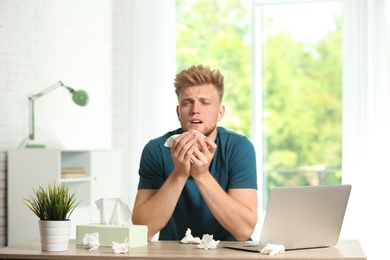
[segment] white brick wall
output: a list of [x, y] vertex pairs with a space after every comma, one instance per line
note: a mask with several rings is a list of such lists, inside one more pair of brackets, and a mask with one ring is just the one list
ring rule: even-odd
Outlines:
[[122, 123], [128, 111], [126, 99], [129, 93], [128, 58], [130, 36], [124, 36], [129, 30], [128, 12], [129, 4], [126, 0], [10, 0], [0, 0], [0, 246], [6, 245], [6, 151], [17, 146], [28, 134], [28, 109], [27, 96], [38, 92], [60, 80], [73, 88], [86, 90], [90, 97], [90, 103], [85, 107], [79, 107], [72, 102], [66, 89], [57, 89], [36, 101], [36, 142], [45, 144], [49, 147], [59, 147], [73, 149], [85, 149], [120, 147], [126, 145], [121, 141], [126, 140], [126, 126]]
[[6, 245], [6, 178], [7, 174], [6, 153], [8, 149], [17, 147], [28, 134], [28, 105], [27, 96], [38, 92], [60, 80], [73, 88], [86, 90], [90, 96], [90, 103], [85, 107], [79, 107], [72, 103], [70, 96], [64, 89], [57, 89], [36, 101], [36, 142], [45, 144], [49, 147], [58, 147], [69, 149], [121, 148], [123, 152], [123, 163], [122, 198], [132, 208], [137, 188], [139, 158], [144, 144], [150, 139], [178, 127], [175, 111], [176, 99], [174, 94], [173, 81], [175, 72], [174, 25], [174, 0], [155, 1], [151, 0], [0, 0], [0, 247]]

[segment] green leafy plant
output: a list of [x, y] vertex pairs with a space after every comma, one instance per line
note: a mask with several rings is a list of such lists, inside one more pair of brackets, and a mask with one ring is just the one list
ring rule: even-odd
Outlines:
[[68, 187], [63, 183], [59, 184], [51, 183], [46, 186], [41, 185], [36, 189], [33, 188], [33, 193], [31, 196], [30, 192], [27, 197], [23, 199], [25, 205], [41, 220], [68, 220], [72, 213], [79, 203], [77, 201], [75, 192], [71, 193]]

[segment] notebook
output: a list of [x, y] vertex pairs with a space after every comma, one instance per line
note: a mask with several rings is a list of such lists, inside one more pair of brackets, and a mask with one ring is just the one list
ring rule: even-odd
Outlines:
[[269, 198], [260, 238], [258, 244], [251, 245], [247, 243], [234, 246], [228, 246], [229, 248], [252, 251], [258, 252], [265, 247], [267, 243], [276, 244], [285, 246], [285, 250], [314, 248], [319, 247], [328, 247], [336, 245], [338, 241], [351, 189], [351, 185], [322, 185], [318, 186], [298, 186], [276, 187], [271, 190]]

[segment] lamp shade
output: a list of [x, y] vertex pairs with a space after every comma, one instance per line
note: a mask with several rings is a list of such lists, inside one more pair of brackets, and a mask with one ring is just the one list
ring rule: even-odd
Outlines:
[[80, 106], [86, 106], [89, 100], [89, 97], [86, 91], [82, 90], [76, 90], [78, 91], [74, 91], [72, 95], [72, 99], [74, 102], [75, 103]]

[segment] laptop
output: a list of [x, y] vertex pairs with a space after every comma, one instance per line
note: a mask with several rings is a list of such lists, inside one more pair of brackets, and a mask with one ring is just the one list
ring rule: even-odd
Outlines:
[[286, 250], [303, 249], [335, 246], [338, 241], [343, 221], [351, 190], [351, 185], [322, 185], [318, 186], [296, 186], [276, 187], [271, 190], [261, 233], [260, 239], [258, 244], [248, 244], [248, 243], [231, 246], [226, 246], [230, 248], [258, 252], [265, 247], [267, 243], [280, 245], [284, 246]]

